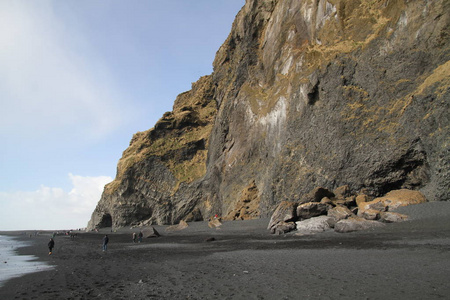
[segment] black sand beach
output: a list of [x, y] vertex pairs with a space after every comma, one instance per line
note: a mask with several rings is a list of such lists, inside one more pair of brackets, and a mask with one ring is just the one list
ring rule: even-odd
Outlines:
[[[154, 226], [162, 236], [158, 238], [148, 238], [139, 244], [132, 244], [132, 229], [122, 229], [112, 234], [108, 228], [96, 233], [81, 233], [73, 240], [67, 236], [57, 236], [54, 254], [49, 257], [47, 246], [49, 235], [40, 235], [32, 238], [17, 234], [18, 239], [31, 240], [33, 245], [19, 249], [20, 254], [35, 255], [41, 260], [56, 266], [54, 270], [30, 274], [8, 281], [0, 290], [0, 299], [217, 299], [450, 299], [450, 202], [434, 202], [402, 208], [400, 212], [408, 214], [412, 220], [403, 223], [389, 224], [375, 230], [342, 234], [330, 232], [309, 236], [296, 236], [292, 234], [281, 236], [270, 235], [266, 229], [269, 219], [246, 221], [225, 222], [220, 229], [210, 229], [205, 222], [190, 223], [188, 228], [181, 231], [165, 232], [165, 226]], [[101, 242], [105, 232], [110, 236], [107, 253], [102, 251]]]

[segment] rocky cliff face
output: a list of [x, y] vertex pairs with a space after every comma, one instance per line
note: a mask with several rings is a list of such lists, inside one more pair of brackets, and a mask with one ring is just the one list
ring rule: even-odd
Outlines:
[[286, 200], [299, 201], [317, 185], [331, 189], [347, 184], [354, 193], [363, 190], [367, 195], [378, 196], [397, 188], [420, 189], [429, 201], [450, 200], [450, 130], [449, 126], [450, 84], [449, 1], [359, 0], [248, 0], [234, 21], [231, 33], [216, 55], [213, 74], [203, 77], [192, 86], [192, 90], [177, 96], [172, 111], [165, 114], [152, 129], [136, 134], [119, 162], [116, 179], [106, 187], [87, 227], [157, 224], [173, 224], [183, 220], [201, 220], [217, 214], [229, 219], [268, 216], [280, 202]]

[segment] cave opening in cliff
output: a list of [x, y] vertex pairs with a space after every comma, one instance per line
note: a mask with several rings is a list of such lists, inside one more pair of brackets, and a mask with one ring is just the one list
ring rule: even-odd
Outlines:
[[104, 214], [99, 224], [99, 227], [103, 228], [104, 227], [112, 227], [112, 218], [110, 214]]

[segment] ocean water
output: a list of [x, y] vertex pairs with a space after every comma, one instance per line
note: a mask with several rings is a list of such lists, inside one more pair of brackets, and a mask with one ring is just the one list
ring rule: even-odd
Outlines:
[[20, 242], [16, 240], [12, 237], [0, 235], [0, 287], [2, 287], [6, 281], [12, 278], [19, 277], [26, 274], [48, 270], [54, 268], [54, 267], [43, 262], [37, 261], [37, 257], [30, 255], [18, 255], [15, 250], [18, 248], [29, 245], [25, 242]]

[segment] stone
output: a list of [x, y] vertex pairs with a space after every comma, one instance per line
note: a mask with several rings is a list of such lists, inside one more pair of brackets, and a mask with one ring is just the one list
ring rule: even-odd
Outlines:
[[282, 234], [287, 233], [296, 229], [296, 225], [295, 222], [278, 222], [278, 223], [271, 227], [270, 229], [270, 233], [279, 235]]
[[278, 205], [278, 206], [272, 215], [267, 229], [269, 229], [269, 230], [275, 225], [281, 222], [286, 222], [293, 221], [297, 220], [296, 209], [298, 205], [296, 202], [284, 201]]
[[410, 205], [424, 203], [428, 201], [423, 194], [419, 191], [404, 189], [399, 190], [395, 190], [391, 191], [384, 196], [383, 197], [374, 199], [373, 201], [379, 201], [383, 203], [387, 207], [390, 209], [395, 209], [402, 206], [406, 206]]
[[332, 200], [330, 198], [326, 197], [324, 197], [320, 202], [320, 203], [327, 204], [331, 205], [332, 204]]
[[[357, 215], [364, 218], [369, 217], [375, 212], [378, 214], [381, 212], [389, 210], [385, 202], [378, 198], [373, 200], [369, 202], [361, 202], [358, 207], [358, 211]], [[366, 211], [368, 211], [367, 215]]]
[[360, 212], [362, 213], [358, 213], [358, 217], [359, 216], [367, 220], [378, 220], [380, 217], [381, 211], [373, 209], [367, 209], [363, 211]]
[[349, 217], [354, 215], [347, 207], [343, 206], [337, 206], [333, 208], [329, 210], [328, 209], [327, 215], [335, 220], [335, 222], [337, 222], [343, 219], [345, 219]]
[[347, 185], [343, 185], [345, 186], [341, 186], [335, 189], [333, 192], [334, 193], [336, 198], [340, 199], [344, 199], [350, 196], [351, 196], [351, 191], [349, 186]]
[[382, 227], [384, 224], [380, 222], [376, 221], [367, 220], [363, 218], [357, 217], [352, 217], [350, 218], [341, 220], [335, 224], [334, 230], [337, 232], [342, 233], [365, 230]]
[[387, 223], [391, 223], [402, 222], [406, 220], [408, 220], [408, 216], [406, 215], [394, 212], [381, 212], [380, 215], [380, 221]]
[[370, 197], [367, 195], [363, 194], [359, 194], [358, 196], [357, 194], [355, 201], [356, 201], [356, 205], [359, 206], [360, 203], [368, 202], [370, 201]]
[[386, 194], [385, 196], [377, 198], [369, 202], [361, 202], [358, 207], [358, 216], [362, 216], [368, 210], [376, 210], [382, 212], [395, 209], [401, 206], [413, 205], [414, 204], [424, 203], [427, 201], [423, 194], [419, 191], [410, 190], [404, 189], [399, 190], [394, 190]]
[[220, 227], [221, 225], [222, 227], [222, 223], [219, 218], [215, 218], [208, 222], [208, 226], [211, 228], [216, 228], [216, 229]]
[[151, 228], [147, 228], [142, 230], [143, 234], [143, 237], [146, 238], [160, 237], [161, 236], [157, 230], [152, 226]]
[[331, 229], [331, 225], [333, 224], [334, 226], [334, 219], [330, 217], [326, 216], [317, 216], [319, 217], [315, 217], [305, 220], [296, 222], [296, 226], [297, 232], [295, 235], [308, 235], [322, 232]]
[[307, 219], [321, 215], [323, 215], [327, 214], [327, 212], [331, 207], [331, 205], [319, 202], [311, 202], [307, 203], [301, 204], [297, 206], [296, 214], [298, 219]]

